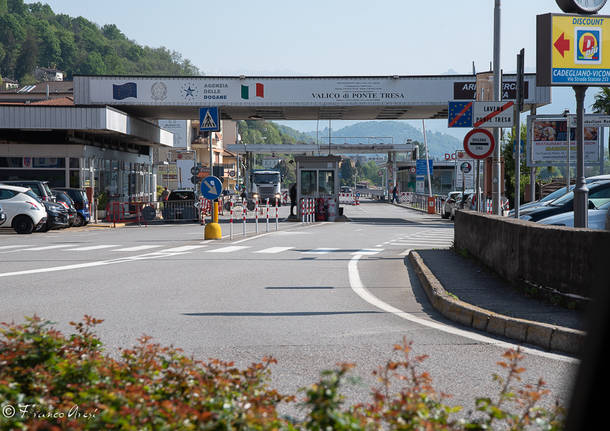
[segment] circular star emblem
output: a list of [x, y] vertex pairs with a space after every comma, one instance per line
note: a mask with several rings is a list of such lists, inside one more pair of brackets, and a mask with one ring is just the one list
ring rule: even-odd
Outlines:
[[181, 89], [181, 93], [185, 100], [188, 101], [192, 101], [196, 99], [198, 95], [198, 89], [196, 85], [192, 83], [186, 83], [182, 85]]

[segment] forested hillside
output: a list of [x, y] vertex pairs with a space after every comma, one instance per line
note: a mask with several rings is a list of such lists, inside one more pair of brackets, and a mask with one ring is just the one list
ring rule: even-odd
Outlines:
[[71, 79], [73, 74], [126, 74], [199, 75], [199, 70], [187, 59], [183, 59], [181, 54], [163, 47], [153, 48], [142, 46], [127, 38], [114, 24], [98, 25], [82, 17], [74, 18], [64, 14], [55, 14], [49, 5], [40, 3], [26, 4], [21, 0], [0, 0], [0, 76], [18, 80], [23, 84], [34, 83], [33, 72], [37, 66], [55, 68], [67, 72], [67, 79]]

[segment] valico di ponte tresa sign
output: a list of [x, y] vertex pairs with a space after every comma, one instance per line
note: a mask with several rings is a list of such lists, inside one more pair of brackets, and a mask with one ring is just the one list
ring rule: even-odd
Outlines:
[[594, 15], [579, 15], [545, 14], [537, 16], [537, 86], [573, 86], [577, 85], [594, 86], [610, 86], [610, 16]]

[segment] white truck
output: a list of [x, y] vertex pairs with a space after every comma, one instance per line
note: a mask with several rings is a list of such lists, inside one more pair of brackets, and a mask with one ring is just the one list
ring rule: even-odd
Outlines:
[[251, 172], [249, 197], [254, 201], [258, 200], [260, 204], [265, 204], [268, 198], [270, 205], [275, 206], [276, 201], [279, 207], [281, 204], [281, 173], [277, 170], [255, 170]]

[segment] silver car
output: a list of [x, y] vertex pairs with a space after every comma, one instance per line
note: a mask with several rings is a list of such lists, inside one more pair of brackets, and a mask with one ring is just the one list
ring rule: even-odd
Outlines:
[[[588, 210], [588, 228], [600, 230], [610, 230], [610, 211], [609, 213], [610, 205], [610, 200], [596, 208]], [[539, 221], [539, 223], [543, 224], [561, 226], [574, 227], [574, 212], [572, 211], [551, 216]]]

